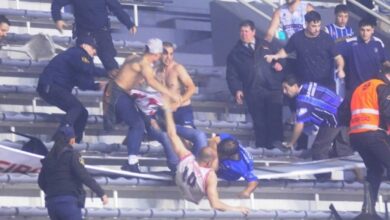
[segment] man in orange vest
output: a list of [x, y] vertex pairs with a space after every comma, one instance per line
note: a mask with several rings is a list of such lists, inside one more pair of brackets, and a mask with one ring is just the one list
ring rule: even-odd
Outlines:
[[367, 175], [366, 179], [370, 185], [369, 191], [371, 195], [372, 207], [367, 207], [372, 210], [375, 210], [375, 203], [377, 199], [379, 189], [385, 169], [387, 174], [386, 179], [390, 178], [390, 140], [388, 134], [390, 126], [390, 63], [388, 62], [383, 65], [382, 72], [377, 78], [366, 81], [357, 87], [353, 93], [350, 104], [351, 115], [350, 126], [350, 140], [351, 144], [359, 153], [362, 158], [367, 169]]

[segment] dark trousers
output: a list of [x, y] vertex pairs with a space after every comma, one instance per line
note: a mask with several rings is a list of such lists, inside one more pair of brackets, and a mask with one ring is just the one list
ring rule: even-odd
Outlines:
[[46, 208], [47, 206], [49, 216], [51, 220], [82, 220], [82, 216], [81, 209], [77, 204], [77, 198], [74, 196], [67, 195], [65, 196], [58, 196], [46, 199]]
[[103, 65], [106, 70], [109, 71], [120, 68], [119, 67], [119, 66], [115, 59], [114, 59], [117, 53], [114, 46], [111, 34], [109, 28], [104, 28], [103, 30], [99, 30], [91, 32], [91, 31], [77, 29], [75, 32], [76, 37], [81, 37], [87, 35], [92, 36], [95, 40], [97, 44], [97, 54]]
[[387, 178], [389, 178], [390, 170], [390, 143], [388, 135], [383, 131], [372, 131], [368, 132], [360, 133], [350, 135], [351, 144], [359, 153], [362, 158], [367, 169], [367, 175], [366, 180], [370, 183], [371, 199], [373, 206], [375, 206], [384, 170], [386, 169], [387, 173]]
[[266, 94], [256, 95], [249, 95], [246, 99], [247, 104], [249, 112], [252, 118], [254, 127], [256, 142], [256, 147], [263, 147], [270, 148], [273, 146], [273, 142], [282, 140], [283, 133], [282, 112], [282, 103], [283, 97], [281, 91], [271, 91], [267, 90]]
[[121, 93], [116, 102], [115, 107], [117, 122], [123, 122], [128, 125], [127, 141], [128, 155], [138, 155], [143, 137], [145, 126], [142, 114], [137, 110], [134, 99], [126, 93]]
[[[347, 127], [339, 127], [335, 128], [322, 126], [324, 127], [320, 127], [320, 128], [312, 146], [312, 160], [319, 160], [326, 159], [330, 158], [330, 154], [332, 154], [332, 157], [340, 157], [352, 155], [354, 150], [350, 147], [349, 138], [347, 131]], [[326, 173], [324, 174], [319, 174], [315, 175], [318, 180], [326, 180], [330, 179], [331, 173]]]
[[57, 107], [66, 112], [66, 114], [62, 121], [60, 126], [67, 124], [73, 126], [75, 132], [76, 138], [76, 142], [79, 143], [82, 139], [84, 130], [87, 122], [88, 116], [88, 112], [82, 104], [71, 92], [66, 90], [61, 87], [54, 84], [50, 85], [42, 84], [38, 84], [37, 91], [42, 99], [48, 103]]

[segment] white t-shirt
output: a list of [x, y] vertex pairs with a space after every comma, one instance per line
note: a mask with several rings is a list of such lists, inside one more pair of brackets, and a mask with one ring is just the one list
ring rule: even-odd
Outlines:
[[201, 200], [206, 194], [206, 183], [208, 175], [211, 170], [210, 168], [200, 167], [195, 159], [194, 155], [190, 154], [180, 160], [179, 164], [177, 165], [177, 169], [176, 173], [175, 182], [182, 194], [185, 199], [194, 203], [198, 204]]

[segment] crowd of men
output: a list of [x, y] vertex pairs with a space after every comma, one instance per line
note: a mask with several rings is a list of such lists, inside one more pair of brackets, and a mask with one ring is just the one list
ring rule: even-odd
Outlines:
[[[316, 131], [317, 135], [312, 146], [312, 159], [316, 160], [328, 158], [332, 149], [335, 156], [351, 155], [353, 151], [348, 136], [349, 129], [352, 145], [361, 155], [368, 169], [367, 179], [372, 185], [372, 197], [376, 200], [384, 167], [389, 174], [390, 164], [385, 160], [390, 154], [390, 144], [387, 140], [386, 127], [390, 122], [389, 99], [390, 56], [382, 41], [374, 35], [375, 21], [370, 18], [363, 18], [359, 23], [359, 29], [354, 31], [347, 26], [349, 13], [347, 5], [338, 5], [335, 9], [335, 23], [322, 27], [321, 16], [311, 4], [303, 3], [299, 0], [290, 0], [275, 11], [265, 37], [256, 36], [255, 22], [248, 20], [242, 21], [239, 27], [240, 38], [227, 57], [226, 78], [229, 89], [238, 105], [246, 104], [252, 118], [257, 148], [273, 148], [279, 141], [284, 147], [294, 149], [304, 131]], [[90, 0], [82, 1], [54, 0], [52, 4], [52, 16], [60, 32], [68, 25], [61, 19], [61, 9], [70, 3], [74, 8], [75, 23], [74, 34], [76, 45], [59, 54], [50, 61], [39, 78], [37, 93], [47, 102], [66, 112], [57, 132], [66, 130], [70, 139], [78, 143], [82, 141], [89, 112], [72, 93], [74, 86], [86, 90], [103, 90], [104, 129], [108, 131], [115, 129], [117, 124], [123, 123], [129, 126], [125, 142], [128, 152], [128, 160], [120, 169], [140, 173], [138, 156], [144, 132], [162, 144], [167, 158], [167, 165], [175, 175], [176, 182], [186, 199], [197, 204], [205, 194], [213, 207], [220, 210], [235, 210], [247, 214], [248, 208], [230, 206], [220, 201], [217, 192], [217, 176], [232, 182], [242, 177], [249, 183], [239, 197], [248, 198], [258, 185], [258, 179], [253, 173], [253, 162], [251, 156], [234, 136], [227, 134], [219, 134], [208, 140], [206, 134], [195, 127], [191, 99], [195, 91], [195, 86], [185, 67], [174, 60], [175, 45], [171, 42], [163, 42], [157, 38], [149, 39], [143, 54], [128, 56], [121, 66], [115, 60], [116, 52], [112, 42], [108, 10], [112, 12], [131, 34], [136, 34], [137, 28], [118, 1]], [[287, 96], [294, 123], [293, 134], [284, 141], [282, 108]], [[9, 31], [10, 22], [4, 16], [0, 16], [0, 39]], [[281, 49], [275, 48], [273, 43], [275, 35], [287, 41]], [[97, 55], [103, 63], [104, 69], [95, 66], [92, 58]], [[321, 180], [329, 180], [329, 173], [316, 176]], [[108, 79], [95, 82], [95, 77]]]

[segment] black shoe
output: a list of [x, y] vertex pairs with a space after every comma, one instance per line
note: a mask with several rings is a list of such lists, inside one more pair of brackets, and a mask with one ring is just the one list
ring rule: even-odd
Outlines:
[[141, 173], [139, 169], [139, 163], [138, 163], [131, 165], [127, 163], [125, 163], [125, 164], [121, 166], [121, 170], [133, 172], [137, 173]]

